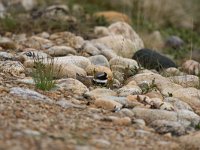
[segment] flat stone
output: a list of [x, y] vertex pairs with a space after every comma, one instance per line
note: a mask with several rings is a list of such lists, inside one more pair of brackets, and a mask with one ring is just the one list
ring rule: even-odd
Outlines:
[[23, 98], [25, 100], [32, 100], [39, 101], [47, 103], [54, 103], [53, 100], [52, 100], [46, 96], [43, 95], [35, 91], [28, 89], [18, 87], [14, 87], [10, 89], [10, 94], [14, 95], [12, 96], [17, 96]]

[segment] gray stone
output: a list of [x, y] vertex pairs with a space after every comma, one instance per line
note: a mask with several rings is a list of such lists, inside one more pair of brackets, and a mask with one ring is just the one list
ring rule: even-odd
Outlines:
[[88, 54], [93, 56], [101, 54], [100, 50], [93, 45], [92, 43], [88, 42], [84, 43], [84, 45], [82, 47], [82, 52], [86, 52]]
[[118, 56], [126, 57], [127, 58], [131, 58], [136, 51], [138, 50], [136, 46], [133, 42], [129, 39], [124, 38], [122, 35], [111, 35], [97, 39], [91, 41], [94, 43], [99, 43], [103, 44], [114, 51]]
[[18, 87], [14, 87], [10, 89], [10, 94], [14, 95], [12, 96], [17, 96], [23, 98], [25, 100], [32, 100], [39, 101], [47, 103], [54, 103], [53, 100], [52, 100], [46, 96], [43, 95], [35, 91], [28, 89]]
[[167, 102], [173, 105], [173, 106], [176, 111], [179, 110], [183, 110], [181, 109], [186, 110], [193, 111], [191, 107], [186, 103], [177, 98], [171, 97], [166, 97], [165, 99], [164, 97], [164, 102]]
[[184, 75], [180, 76], [176, 76], [170, 77], [169, 78], [171, 81], [184, 87], [198, 87], [200, 84], [199, 77], [194, 75]]
[[191, 88], [184, 88], [178, 89], [173, 92], [172, 93], [173, 97], [177, 98], [184, 102], [185, 102], [191, 106], [194, 111], [198, 114], [200, 114], [200, 109], [199, 111], [200, 105], [200, 90], [199, 90], [195, 88], [189, 87]]
[[172, 135], [179, 135], [177, 136], [184, 135], [186, 132], [186, 130], [183, 125], [182, 126], [179, 122], [173, 121], [161, 120], [158, 120], [154, 121], [149, 125], [155, 129], [155, 131], [161, 134], [172, 133]]
[[90, 60], [92, 64], [97, 65], [108, 67], [110, 67], [109, 63], [105, 56], [101, 55], [95, 55], [97, 56], [93, 56], [89, 57], [89, 61]]

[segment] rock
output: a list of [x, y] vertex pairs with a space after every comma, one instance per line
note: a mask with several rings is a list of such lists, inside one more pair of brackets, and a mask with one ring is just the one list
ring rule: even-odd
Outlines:
[[0, 37], [0, 47], [1, 47], [5, 49], [16, 49], [17, 47], [15, 43], [9, 38], [5, 37]]
[[92, 139], [92, 141], [91, 141], [93, 145], [95, 145], [97, 147], [102, 148], [106, 148], [106, 149], [110, 147], [111, 143], [108, 141], [104, 139]]
[[116, 57], [114, 58], [109, 61], [111, 68], [113, 68], [115, 66], [121, 66], [122, 68], [126, 68], [133, 69], [138, 68], [138, 65], [136, 61], [131, 59], [120, 57]]
[[151, 91], [147, 92], [149, 93], [144, 94], [150, 98], [158, 98], [162, 100], [163, 100], [163, 95], [157, 90], [153, 90]]
[[107, 28], [103, 26], [98, 26], [94, 28], [94, 33], [98, 38], [101, 37], [108, 36], [109, 35], [109, 31], [108, 28]]
[[131, 125], [132, 122], [131, 118], [127, 117], [121, 117], [123, 118], [119, 118], [113, 119], [113, 123], [116, 125], [127, 126], [127, 125]]
[[181, 109], [183, 110], [178, 110], [177, 113], [178, 120], [183, 126], [188, 127], [196, 127], [200, 122], [200, 116], [191, 111], [187, 110], [185, 110]]
[[75, 49], [79, 49], [83, 46], [84, 42], [84, 39], [81, 37], [69, 32], [56, 32], [58, 33], [51, 34], [49, 38], [51, 40], [55, 43], [53, 44], [59, 45], [63, 45], [71, 47]]
[[10, 53], [4, 52], [0, 52], [0, 61], [11, 60], [14, 58], [14, 55]]
[[95, 47], [99, 49], [102, 55], [103, 55], [109, 60], [115, 57], [117, 57], [117, 55], [114, 51], [103, 44], [99, 43], [94, 43]]
[[49, 48], [53, 46], [55, 44], [51, 43], [53, 42], [49, 40], [38, 36], [31, 36], [31, 37], [26, 40], [28, 41], [23, 42], [26, 47], [37, 49], [44, 50]]
[[186, 110], [193, 111], [191, 107], [186, 103], [182, 101], [179, 99], [172, 97], [166, 97], [165, 99], [164, 97], [164, 102], [167, 102], [171, 104], [172, 106], [173, 104], [173, 106], [176, 112], [178, 110], [183, 110], [181, 109]]
[[197, 61], [197, 63], [200, 59], [200, 49], [195, 49], [191, 51], [190, 50], [190, 55], [192, 55], [192, 58], [190, 59]]
[[136, 51], [138, 50], [137, 48], [137, 44], [132, 42], [130, 39], [127, 39], [125, 38], [121, 35], [110, 35], [108, 36], [92, 40], [93, 43], [99, 43], [103, 44], [114, 51], [118, 56], [121, 56], [127, 58], [131, 58]]
[[188, 73], [191, 74], [198, 75], [200, 72], [200, 63], [196, 61], [192, 60], [188, 60], [182, 64], [182, 69]]
[[49, 58], [47, 54], [41, 52], [35, 51], [27, 51], [29, 52], [24, 52], [19, 55], [18, 59], [23, 62], [24, 65], [28, 67], [33, 67], [33, 65], [36, 58], [36, 62], [37, 60], [41, 60], [43, 64], [48, 64], [53, 63], [53, 65], [60, 66], [70, 65], [74, 65], [83, 69], [87, 68], [91, 63], [89, 59], [82, 56], [67, 56], [61, 57]]
[[101, 54], [100, 50], [97, 50], [99, 49], [95, 47], [92, 43], [88, 42], [87, 42], [85, 43], [84, 43], [81, 49], [82, 49], [81, 52], [86, 52], [88, 54], [93, 56]]
[[122, 108], [122, 104], [119, 103], [113, 100], [109, 99], [105, 97], [100, 97], [102, 98], [97, 98], [94, 103], [94, 104], [96, 107], [105, 109], [110, 110], [121, 109]]
[[134, 85], [128, 85], [124, 86], [121, 88], [117, 90], [118, 95], [124, 97], [128, 96], [129, 95], [135, 95], [143, 93], [142, 92], [142, 91], [138, 86]]
[[14, 34], [12, 37], [12, 38], [14, 41], [15, 42], [18, 44], [25, 42], [27, 39], [27, 35], [24, 33], [20, 33], [22, 34]]
[[169, 36], [165, 42], [165, 46], [169, 48], [177, 49], [181, 49], [179, 48], [183, 47], [184, 43], [185, 44], [184, 42], [180, 37], [176, 36], [171, 36], [170, 38]]
[[180, 76], [182, 74], [179, 69], [172, 67], [165, 69], [163, 73], [164, 73], [165, 76]]
[[150, 124], [154, 121], [158, 120], [162, 120], [173, 121], [178, 122], [185, 127], [194, 127], [199, 124], [200, 118], [196, 113], [186, 110], [179, 110], [176, 112], [169, 111], [163, 110], [153, 109], [139, 108], [135, 108], [132, 110], [136, 118], [144, 119], [149, 125], [150, 122]]
[[82, 95], [87, 92], [89, 92], [88, 88], [82, 83], [79, 81], [75, 79], [69, 78], [65, 79], [62, 79], [57, 81], [56, 84], [59, 88], [59, 90], [63, 90], [68, 91], [74, 94], [78, 95]]
[[64, 99], [62, 99], [58, 101], [57, 100], [56, 104], [66, 109], [70, 108], [74, 108], [83, 109], [86, 107], [80, 105], [74, 104]]
[[97, 88], [93, 90], [84, 94], [84, 95], [86, 98], [95, 99], [102, 97], [109, 96], [117, 96], [117, 93], [109, 89], [103, 88]]
[[179, 140], [184, 146], [184, 148], [189, 150], [190, 149], [196, 149], [194, 150], [200, 149], [200, 143], [199, 145], [200, 136], [200, 132], [198, 131], [199, 132], [195, 132], [188, 135], [182, 136], [179, 138]]
[[110, 23], [116, 22], [119, 21], [123, 21], [128, 23], [131, 24], [131, 19], [125, 14], [119, 12], [113, 11], [105, 11], [101, 12], [98, 12], [94, 14], [95, 19], [96, 18], [99, 18], [104, 17], [107, 22]]
[[182, 89], [178, 89], [173, 92], [172, 93], [173, 97], [177, 98], [184, 102], [185, 102], [191, 106], [197, 114], [200, 114], [200, 90], [193, 88], [180, 88]]
[[176, 84], [171, 82], [170, 80], [158, 74], [152, 73], [143, 73], [139, 74], [137, 74], [131, 78], [136, 81], [138, 85], [143, 84], [144, 82], [148, 84], [148, 86], [153, 86], [157, 88], [155, 89], [157, 89], [164, 95], [168, 95], [170, 94], [176, 90], [182, 88], [182, 86]]
[[132, 58], [134, 59], [145, 68], [150, 69], [154, 69], [158, 71], [161, 70], [166, 69], [172, 67], [176, 67], [176, 64], [171, 60], [165, 56], [160, 54], [160, 53], [157, 52], [149, 49], [142, 49], [138, 51], [137, 51]]
[[24, 77], [25, 73], [24, 75], [25, 71], [24, 66], [18, 61], [0, 61], [0, 72], [2, 72], [8, 75], [11, 75], [17, 77]]
[[35, 91], [28, 89], [18, 87], [14, 87], [10, 89], [10, 94], [12, 94], [14, 96], [20, 97], [24, 99], [25, 100], [32, 100], [39, 101], [47, 103], [54, 103], [53, 100], [52, 100], [46, 96], [43, 95]]
[[124, 22], [117, 22], [112, 24], [108, 27], [108, 28], [110, 35], [120, 35], [124, 37], [126, 39], [130, 39], [133, 43], [135, 47], [136, 51], [140, 49], [144, 48], [144, 44], [142, 40], [139, 36], [132, 28], [130, 25]]
[[152, 127], [157, 131], [155, 132], [157, 132], [161, 134], [172, 133], [172, 135], [176, 135], [178, 136], [186, 134], [186, 130], [183, 125], [182, 125], [179, 123], [175, 121], [159, 120], [155, 120], [157, 121], [153, 121], [150, 125]]
[[134, 114], [131, 110], [126, 108], [122, 108], [119, 112], [119, 114], [121, 114], [123, 116], [127, 116], [131, 118], [133, 118]]
[[37, 131], [29, 129], [26, 129], [22, 131], [25, 135], [31, 136], [35, 137], [33, 136], [41, 136], [41, 133]]
[[110, 65], [107, 59], [105, 59], [107, 58], [102, 55], [95, 55], [97, 56], [93, 56], [89, 57], [89, 59], [93, 65], [101, 66], [110, 67]]
[[37, 5], [37, 1], [35, 0], [22, 0], [21, 2], [23, 7], [24, 7], [26, 11], [30, 11], [31, 10]]
[[65, 56], [69, 54], [71, 54], [75, 55], [76, 53], [76, 52], [73, 48], [66, 46], [54, 46], [50, 48], [46, 51], [45, 52], [51, 56], [57, 57], [60, 56]]
[[174, 76], [169, 78], [171, 81], [184, 87], [198, 87], [200, 84], [199, 77], [192, 75], [183, 75], [181, 76]]
[[144, 128], [146, 125], [145, 121], [142, 119], [134, 119], [133, 121], [133, 125], [134, 124], [140, 127], [140, 128]]
[[16, 80], [21, 83], [31, 84], [34, 85], [35, 83], [33, 78], [31, 77], [26, 77], [22, 79], [21, 79]]

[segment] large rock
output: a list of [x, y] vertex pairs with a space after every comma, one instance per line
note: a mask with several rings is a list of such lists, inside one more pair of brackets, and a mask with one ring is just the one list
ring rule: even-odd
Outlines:
[[158, 71], [161, 70], [166, 69], [172, 67], [176, 67], [176, 65], [172, 60], [165, 56], [160, 54], [160, 53], [157, 52], [149, 49], [142, 49], [138, 51], [133, 55], [132, 59], [133, 58], [135, 60], [145, 68], [150, 69], [154, 69]]
[[184, 102], [188, 103], [194, 110], [197, 114], [200, 114], [200, 90], [199, 90], [195, 88], [183, 88], [176, 90], [173, 92], [172, 93], [173, 97], [177, 98]]
[[179, 110], [176, 112], [169, 111], [163, 110], [153, 109], [139, 108], [135, 108], [132, 110], [135, 115], [136, 118], [143, 119], [148, 123], [152, 123], [157, 120], [175, 121], [178, 122], [185, 127], [194, 127], [199, 124], [200, 120], [200, 117], [196, 114], [193, 112], [186, 110]]
[[151, 128], [152, 126], [156, 131], [157, 132], [161, 134], [172, 133], [174, 135], [178, 135], [178, 136], [182, 135], [186, 133], [186, 128], [185, 130], [184, 126], [179, 123], [175, 121], [159, 120], [155, 120], [157, 121], [153, 121], [151, 124]]
[[182, 88], [183, 87], [179, 85], [171, 82], [170, 80], [158, 74], [152, 73], [140, 73], [142, 74], [138, 74], [132, 77], [132, 79], [136, 81], [138, 85], [143, 85], [141, 84], [147, 83], [150, 87], [150, 85], [155, 84], [157, 89], [164, 95], [166, 95], [166, 96], [172, 93], [178, 89]]
[[104, 37], [93, 40], [91, 41], [94, 43], [99, 43], [103, 44], [109, 48], [110, 48], [119, 56], [125, 57], [127, 58], [131, 58], [136, 51], [139, 50], [136, 43], [132, 42], [130, 39], [126, 38], [125, 38], [121, 35], [110, 35], [105, 37]]
[[24, 99], [25, 100], [29, 100], [27, 101], [32, 100], [39, 101], [47, 103], [54, 103], [53, 100], [52, 100], [46, 96], [43, 95], [35, 91], [28, 89], [18, 87], [14, 87], [10, 89], [10, 94], [12, 94], [14, 96], [20, 97]]
[[23, 64], [18, 61], [0, 61], [0, 72], [5, 73], [7, 75], [11, 75], [17, 77], [24, 77], [25, 69], [23, 65]]
[[184, 87], [198, 87], [200, 84], [199, 77], [192, 75], [184, 75], [180, 76], [173, 76], [168, 78], [171, 80], [171, 81]]
[[131, 40], [135, 46], [135, 49], [138, 50], [144, 48], [144, 44], [142, 40], [139, 36], [133, 29], [130, 25], [124, 22], [117, 22], [112, 24], [108, 27], [108, 28], [110, 35], [122, 35], [123, 37]]

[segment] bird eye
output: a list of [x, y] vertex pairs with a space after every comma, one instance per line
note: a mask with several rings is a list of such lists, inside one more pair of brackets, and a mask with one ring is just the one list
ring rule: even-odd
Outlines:
[[30, 52], [28, 52], [27, 51], [26, 56], [31, 57], [34, 55]]

